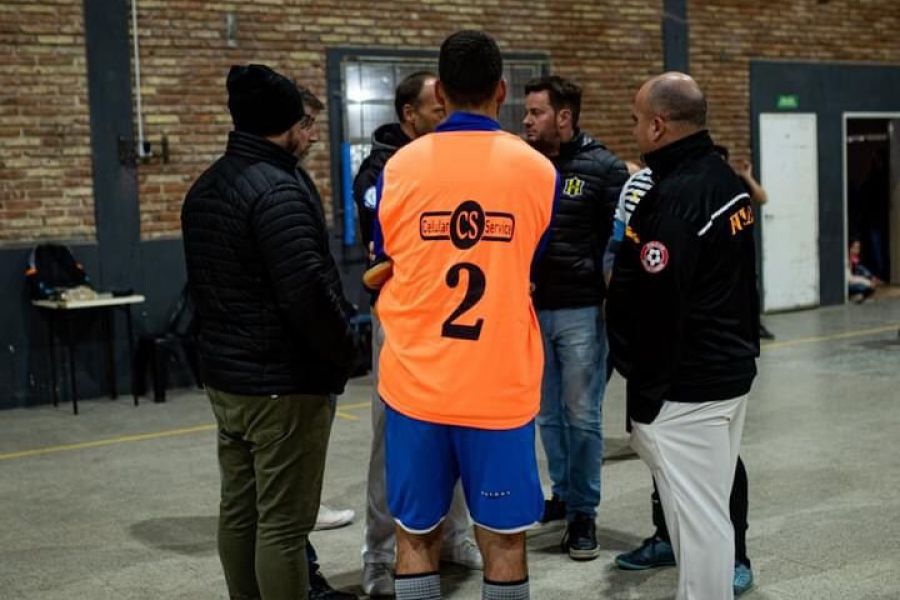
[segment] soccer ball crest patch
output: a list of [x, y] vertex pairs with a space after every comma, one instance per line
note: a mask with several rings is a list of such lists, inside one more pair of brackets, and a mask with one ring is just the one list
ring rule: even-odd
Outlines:
[[665, 245], [657, 241], [651, 241], [643, 244], [640, 255], [641, 263], [645, 271], [652, 274], [658, 273], [664, 269], [668, 264], [669, 254]]

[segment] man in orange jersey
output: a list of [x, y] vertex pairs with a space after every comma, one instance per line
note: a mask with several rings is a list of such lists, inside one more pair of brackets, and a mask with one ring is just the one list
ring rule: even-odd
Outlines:
[[[375, 215], [376, 185], [386, 163], [397, 150], [419, 137], [432, 133], [445, 116], [443, 105], [438, 103], [434, 91], [437, 75], [427, 71], [419, 71], [404, 78], [396, 88], [394, 105], [398, 121], [380, 126], [373, 134], [371, 154], [363, 161], [353, 183], [353, 191], [358, 210], [362, 237], [365, 247], [372, 251], [372, 225]], [[378, 363], [384, 335], [377, 313], [372, 311], [372, 358], [373, 400], [371, 408], [372, 434], [367, 484], [364, 542], [362, 553], [364, 564], [362, 579], [363, 592], [371, 596], [392, 595], [394, 588], [393, 568], [395, 561], [395, 524], [388, 508], [386, 492], [384, 442], [385, 409], [378, 395]], [[441, 560], [473, 569], [482, 569], [483, 561], [476, 544], [469, 536], [471, 521], [460, 489], [458, 485], [445, 524]], [[372, 304], [377, 298], [377, 294], [372, 295]]]
[[524, 532], [541, 518], [543, 503], [534, 448], [534, 419], [539, 407], [543, 354], [539, 327], [529, 292], [532, 261], [549, 226], [559, 183], [553, 164], [514, 135], [502, 132], [496, 119], [506, 94], [501, 55], [494, 39], [478, 31], [460, 31], [447, 38], [441, 46], [436, 94], [450, 116], [432, 135], [424, 136], [401, 148], [388, 162], [378, 185], [374, 241], [376, 257], [393, 262], [393, 273], [383, 286], [376, 306], [386, 335], [380, 359], [379, 393], [386, 404], [385, 444], [388, 505], [397, 524], [396, 592], [398, 600], [440, 598], [439, 560], [443, 520], [449, 508], [455, 483], [460, 478], [484, 561], [483, 598], [515, 600], [529, 598]]

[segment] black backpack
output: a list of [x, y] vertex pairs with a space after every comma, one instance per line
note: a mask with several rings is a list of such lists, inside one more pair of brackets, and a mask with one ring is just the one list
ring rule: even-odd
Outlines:
[[31, 252], [25, 274], [29, 286], [32, 299], [50, 299], [55, 297], [61, 290], [89, 284], [89, 280], [82, 265], [76, 260], [67, 246], [59, 244], [47, 243], [37, 245]]

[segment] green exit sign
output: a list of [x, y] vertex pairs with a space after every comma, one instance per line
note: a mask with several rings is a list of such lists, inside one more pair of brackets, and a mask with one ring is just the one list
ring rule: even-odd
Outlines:
[[777, 108], [781, 110], [786, 110], [795, 109], [799, 108], [799, 95], [779, 95], [777, 101]]

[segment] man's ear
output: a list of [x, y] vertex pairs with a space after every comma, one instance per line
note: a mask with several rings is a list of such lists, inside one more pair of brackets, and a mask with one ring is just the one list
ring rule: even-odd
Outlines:
[[443, 88], [441, 80], [436, 80], [435, 85], [435, 93], [436, 101], [442, 106], [446, 109], [446, 97]]
[[558, 129], [563, 129], [568, 126], [574, 129], [572, 121], [572, 117], [573, 115], [571, 109], [565, 107], [556, 112], [556, 120]]
[[663, 138], [666, 133], [667, 129], [667, 123], [665, 119], [660, 115], [655, 115], [652, 120], [652, 137], [654, 142], [658, 142], [659, 140]]
[[403, 121], [407, 123], [410, 123], [414, 122], [414, 113], [415, 111], [414, 106], [408, 103], [403, 105], [402, 109]]
[[498, 83], [495, 93], [495, 99], [499, 108], [505, 101], [507, 96], [507, 84], [505, 79], [501, 79]]

